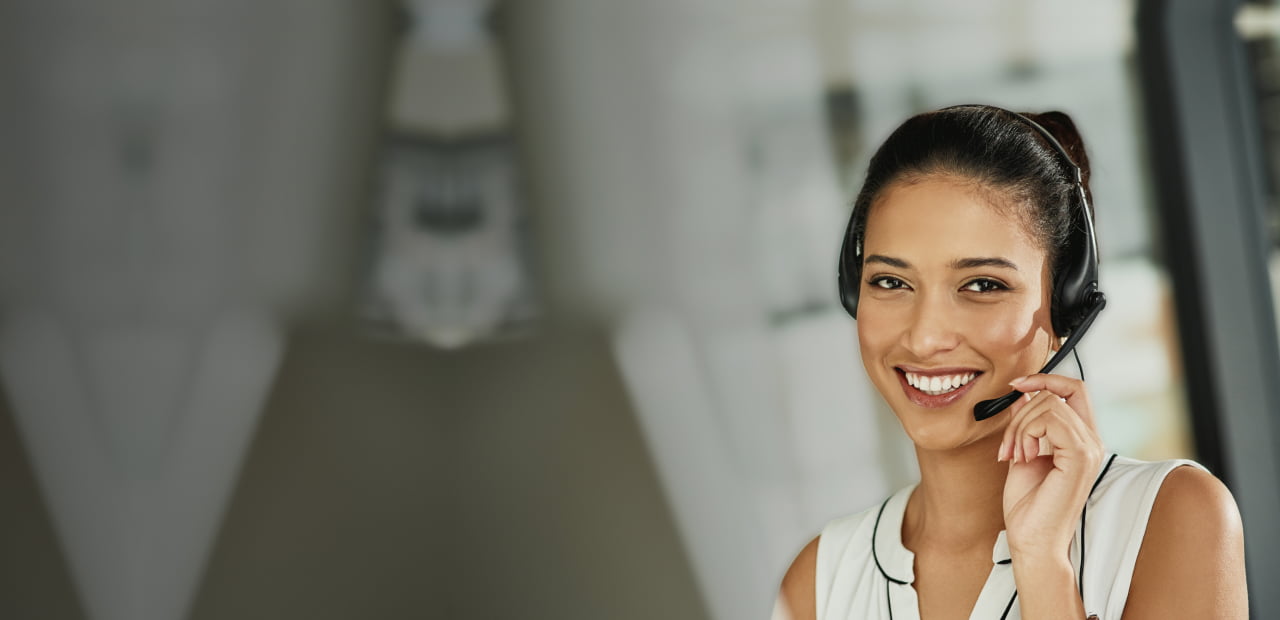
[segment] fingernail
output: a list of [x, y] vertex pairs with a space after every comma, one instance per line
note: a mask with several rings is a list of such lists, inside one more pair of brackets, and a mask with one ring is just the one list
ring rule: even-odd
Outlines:
[[1019, 384], [1026, 380], [1030, 376], [1023, 376], [1014, 379], [1009, 382], [1009, 385], [1016, 388]]

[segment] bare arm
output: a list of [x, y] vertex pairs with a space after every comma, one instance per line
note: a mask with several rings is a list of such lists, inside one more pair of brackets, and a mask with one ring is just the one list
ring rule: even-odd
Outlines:
[[1248, 617], [1242, 525], [1236, 504], [1227, 488], [1214, 476], [1192, 467], [1179, 467], [1169, 474], [1157, 495], [1136, 564], [1123, 618], [1129, 620], [1192, 618], [1244, 619]]
[[784, 577], [781, 585], [777, 607], [781, 612], [781, 620], [816, 620], [816, 589], [815, 585], [817, 550], [820, 537], [816, 537], [802, 549], [793, 562]]

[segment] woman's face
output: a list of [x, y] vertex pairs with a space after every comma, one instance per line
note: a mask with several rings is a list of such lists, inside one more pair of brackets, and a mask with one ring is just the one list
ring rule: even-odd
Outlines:
[[931, 176], [914, 183], [899, 182], [886, 189], [872, 206], [867, 222], [857, 325], [862, 357], [866, 371], [919, 449], [940, 450], [973, 444], [987, 437], [996, 441], [1008, 420], [1007, 414], [977, 423], [972, 414], [976, 403], [1008, 393], [1010, 380], [1037, 372], [1055, 346], [1050, 317], [1050, 273], [1045, 252], [1020, 219], [991, 206], [983, 197], [998, 197], [956, 177]]

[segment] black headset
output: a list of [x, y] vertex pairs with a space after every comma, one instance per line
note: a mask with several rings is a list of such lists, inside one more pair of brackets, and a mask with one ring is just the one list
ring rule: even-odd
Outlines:
[[[960, 105], [942, 109], [969, 108], [983, 108], [1005, 113], [1024, 123], [1039, 134], [1074, 173], [1075, 196], [1074, 221], [1071, 237], [1063, 251], [1067, 254], [1054, 272], [1054, 289], [1051, 304], [1052, 325], [1056, 334], [1068, 338], [1040, 372], [1050, 372], [1073, 349], [1105, 305], [1105, 296], [1098, 289], [1098, 253], [1091, 208], [1084, 186], [1082, 171], [1055, 137], [1045, 128], [1022, 114], [987, 105]], [[838, 285], [842, 305], [855, 321], [860, 291], [863, 256], [862, 239], [858, 237], [855, 225], [860, 214], [856, 210], [851, 216], [845, 232], [838, 263]], [[975, 419], [983, 420], [993, 416], [1014, 402], [1023, 393], [1014, 391], [999, 398], [983, 401], [975, 407]]]

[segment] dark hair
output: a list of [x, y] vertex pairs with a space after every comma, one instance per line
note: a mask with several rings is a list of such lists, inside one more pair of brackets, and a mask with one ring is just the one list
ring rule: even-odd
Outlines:
[[872, 156], [862, 188], [855, 201], [852, 217], [853, 239], [860, 245], [864, 237], [869, 210], [884, 191], [896, 182], [914, 182], [933, 175], [955, 176], [976, 184], [981, 191], [994, 192], [1005, 199], [995, 206], [1011, 209], [1021, 218], [1046, 251], [1054, 274], [1059, 273], [1065, 252], [1059, 251], [1070, 241], [1078, 192], [1072, 162], [1079, 168], [1086, 199], [1093, 203], [1089, 189], [1090, 169], [1082, 138], [1070, 117], [1060, 111], [1021, 115], [1045, 128], [1059, 142], [1073, 162], [1064, 161], [1060, 153], [1026, 120], [1001, 108], [977, 105], [952, 107], [913, 116], [896, 129]]

